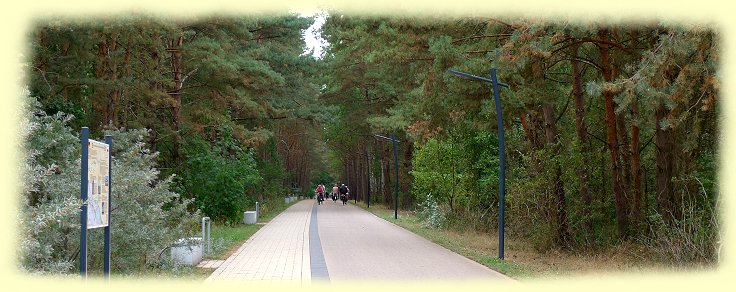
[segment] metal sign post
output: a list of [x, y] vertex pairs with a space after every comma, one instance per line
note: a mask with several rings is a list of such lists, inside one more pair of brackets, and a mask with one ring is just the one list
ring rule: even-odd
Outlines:
[[110, 217], [111, 177], [111, 152], [112, 138], [109, 134], [105, 136], [106, 144], [89, 139], [89, 131], [88, 127], [82, 127], [81, 132], [81, 198], [83, 202], [80, 211], [80, 277], [87, 279], [87, 230], [102, 227], [104, 228], [104, 254], [103, 273], [105, 277], [109, 279], [110, 269]]
[[81, 197], [82, 203], [80, 215], [80, 271], [80, 276], [85, 280], [87, 276], [87, 210], [88, 188], [88, 142], [89, 130], [86, 126], [81, 129]]
[[112, 135], [105, 135], [105, 141], [108, 146], [108, 180], [107, 178], [108, 186], [108, 202], [107, 206], [108, 210], [107, 215], [107, 226], [104, 227], [104, 260], [103, 273], [105, 278], [109, 279], [110, 273], [110, 245], [111, 227], [110, 214], [109, 210], [112, 210], [111, 206], [112, 198]]

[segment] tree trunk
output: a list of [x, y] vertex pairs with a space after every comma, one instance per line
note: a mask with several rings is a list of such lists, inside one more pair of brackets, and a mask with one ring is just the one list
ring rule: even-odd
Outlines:
[[678, 218], [677, 214], [678, 206], [676, 206], [674, 191], [672, 187], [672, 178], [674, 171], [673, 163], [674, 159], [673, 150], [674, 146], [671, 128], [664, 129], [660, 126], [660, 122], [668, 117], [669, 111], [662, 100], [655, 112], [656, 118], [656, 126], [655, 135], [657, 150], [656, 160], [657, 168], [656, 178], [657, 194], [657, 199], [659, 207], [659, 213], [664, 218], [667, 223], [671, 223], [673, 219]]
[[[374, 190], [376, 185], [376, 181], [374, 180], [373, 179], [373, 174], [372, 167], [374, 167], [373, 158], [373, 154], [372, 149], [375, 149], [374, 145], [369, 146], [371, 147], [365, 146], [368, 147], [366, 151], [367, 157], [367, 192], [368, 190], [367, 196], [368, 194], [367, 200], [371, 200], [371, 196], [375, 197], [375, 192], [372, 190]], [[371, 203], [375, 200], [369, 202], [371, 202]]]
[[[122, 88], [120, 98], [123, 102], [122, 113], [122, 120], [120, 126], [127, 128], [128, 124], [128, 113], [130, 110], [129, 105], [130, 107], [130, 102], [126, 100], [126, 88]], [[125, 49], [126, 51], [123, 63], [123, 71], [122, 73], [126, 76], [130, 75], [130, 57], [131, 53], [132, 37], [129, 37]]]
[[352, 156], [353, 155], [349, 154], [347, 156], [347, 163], [348, 167], [347, 172], [347, 179], [346, 184], [348, 187], [349, 188], [353, 188], [354, 190], [353, 179], [353, 165], [354, 161]]
[[[611, 173], [613, 177], [612, 185], [615, 202], [617, 227], [619, 238], [624, 239], [627, 237], [628, 224], [627, 211], [627, 204], [625, 196], [623, 194], [623, 181], [619, 164], [619, 148], [616, 127], [616, 119], [615, 106], [612, 92], [605, 90], [603, 93], [605, 102], [605, 106], [607, 135], [607, 141], [611, 163]], [[600, 50], [601, 66], [603, 70], [604, 81], [609, 82], [613, 80], [610, 58], [610, 50], [608, 44], [600, 44]], [[598, 32], [598, 37], [604, 41], [608, 41], [609, 33], [607, 29], [603, 29]]]
[[641, 206], [642, 200], [642, 190], [640, 164], [641, 157], [640, 152], [639, 134], [640, 130], [637, 121], [639, 113], [639, 109], [638, 100], [635, 100], [632, 105], [631, 142], [631, 151], [632, 155], [631, 171], [633, 179], [633, 199], [632, 224], [636, 227], [641, 223], [641, 219], [642, 210]]
[[[118, 125], [117, 105], [119, 102], [120, 91], [119, 87], [115, 84], [117, 81], [117, 64], [112, 57], [110, 63], [110, 79], [112, 88], [111, 88], [109, 96], [108, 105], [106, 111], [105, 119], [105, 123], [117, 127]], [[117, 49], [117, 41], [116, 37], [113, 37], [109, 46], [110, 52], [115, 52]]]
[[403, 179], [400, 184], [400, 190], [404, 196], [402, 202], [404, 208], [408, 208], [413, 204], [412, 197], [409, 195], [411, 190], [410, 188], [412, 184], [412, 178], [409, 172], [410, 172], [412, 165], [411, 163], [413, 150], [408, 141], [403, 145], [406, 145], [406, 150], [404, 153], [404, 159], [402, 163], [404, 168], [402, 174], [404, 174]]
[[[540, 121], [538, 109], [530, 109], [528, 115], [528, 119], [526, 114], [522, 115], [522, 124], [526, 138], [529, 143], [531, 161], [529, 169], [530, 174], [535, 177], [542, 173], [542, 161], [536, 151], [542, 148], [541, 141], [539, 136], [544, 127]], [[552, 213], [551, 208], [552, 203], [547, 193], [540, 190], [540, 195], [537, 196], [538, 214], [546, 222], [555, 222]]]
[[[582, 204], [583, 226], [587, 239], [592, 240], [594, 236], [594, 232], [592, 218], [592, 199], [588, 189], [590, 170], [589, 166], [590, 162], [589, 153], [587, 133], [587, 128], [585, 122], [585, 109], [584, 98], [582, 88], [582, 74], [579, 61], [572, 61], [572, 74], [573, 80], [572, 87], [575, 104], [576, 122], [576, 130], [582, 159], [578, 168], [579, 188], [579, 194]], [[573, 56], [577, 58], [579, 50], [579, 45], [573, 46]]]
[[[103, 101], [108, 99], [107, 87], [104, 81], [106, 79], [106, 70], [108, 66], [107, 61], [108, 50], [107, 37], [104, 33], [101, 36], [101, 41], [98, 45], [98, 58], [95, 70], [95, 77], [99, 83], [96, 87], [96, 94], [99, 101]], [[106, 121], [108, 109], [105, 107], [103, 102], [95, 102], [96, 113], [94, 114], [96, 122], [95, 121], [94, 126], [103, 126], [108, 123]]]
[[[150, 142], [152, 153], [158, 152], [157, 144], [158, 140], [158, 131], [157, 129], [160, 124], [156, 117], [156, 114], [153, 110], [155, 107], [154, 97], [150, 96], [144, 101], [140, 96], [138, 97], [139, 103], [138, 108], [142, 110], [147, 128], [151, 131]], [[150, 55], [152, 67], [151, 70], [154, 72], [159, 72], [160, 56], [156, 47], [153, 44], [150, 48]], [[163, 91], [163, 85], [159, 80], [153, 79], [150, 84], [150, 88], [152, 92], [158, 92]], [[157, 43], [159, 37], [156, 33], [151, 36], [151, 42], [155, 44]]]
[[360, 177], [361, 183], [361, 196], [360, 201], [366, 202], [368, 191], [367, 182], [368, 176], [366, 156], [367, 152], [367, 148], [366, 141], [363, 141], [360, 148], [363, 155], [358, 156], [361, 163], [360, 173], [361, 173]]
[[46, 73], [47, 67], [47, 62], [46, 55], [47, 57], [46, 48], [46, 38], [44, 30], [39, 29], [36, 35], [36, 42], [39, 46], [39, 51], [37, 51], [34, 60], [34, 66], [42, 75]]
[[[624, 113], [616, 114], [617, 124], [617, 130], [619, 145], [619, 151], [621, 159], [620, 171], [622, 180], [622, 194], [626, 203], [626, 210], [627, 218], [631, 217], [630, 203], [632, 199], [631, 174], [630, 170], [631, 166], [630, 141], [626, 124], [626, 118]], [[620, 50], [613, 50], [611, 53], [611, 78], [614, 79], [619, 75], [619, 69]], [[615, 27], [611, 33], [612, 39], [619, 39], [619, 30]]]
[[359, 160], [355, 154], [353, 154], [352, 157], [353, 179], [353, 180], [351, 188], [351, 194], [353, 199], [357, 201], [357, 197], [360, 193], [360, 187], [358, 169], [359, 171]]
[[172, 159], [175, 164], [179, 164], [180, 148], [181, 139], [180, 134], [181, 110], [182, 69], [182, 56], [181, 47], [183, 44], [183, 36], [179, 35], [176, 39], [172, 40], [168, 49], [171, 54], [171, 68], [173, 76], [174, 87], [170, 92], [171, 97], [174, 99], [174, 105], [172, 108], [172, 112], [174, 139], [172, 153]]
[[393, 156], [391, 156], [391, 146], [387, 145], [384, 150], [384, 152], [386, 163], [386, 182], [384, 186], [385, 189], [384, 200], [393, 207], [394, 200], [393, 191], [393, 185], [396, 178], [392, 169], [394, 168], [393, 160]]
[[557, 225], [557, 234], [559, 243], [565, 248], [569, 248], [571, 243], [571, 237], [569, 231], [567, 220], [567, 208], [565, 198], [564, 186], [562, 180], [561, 167], [556, 159], [560, 148], [556, 144], [556, 134], [554, 111], [550, 104], [545, 104], [543, 107], [543, 112], [545, 127], [545, 135], [547, 144], [552, 146], [553, 150], [553, 166], [555, 169], [554, 189], [555, 195], [555, 210]]
[[[623, 113], [617, 115], [617, 131], [619, 140], [619, 144], [621, 159], [622, 186], [623, 194], [627, 201], [631, 201], [633, 197], [629, 194], [632, 194], [631, 180], [631, 156], [629, 151], [631, 147], [625, 120]], [[627, 210], [628, 213], [631, 210]]]
[[384, 205], [388, 206], [389, 202], [390, 204], [389, 197], [390, 188], [389, 187], [391, 179], [389, 177], [390, 172], [388, 160], [388, 150], [384, 144], [381, 148], [381, 201]]
[[542, 127], [539, 122], [537, 117], [538, 111], [536, 110], [531, 110], [526, 114], [521, 114], [521, 122], [526, 138], [529, 143], [529, 147], [532, 152], [540, 149], [541, 145], [538, 132], [538, 129]]
[[343, 163], [344, 170], [343, 173], [343, 179], [341, 180], [341, 184], [348, 184], [348, 175], [349, 165], [348, 161], [349, 157], [346, 155], [344, 155], [343, 158], [344, 158]]
[[531, 131], [529, 123], [526, 118], [527, 114], [526, 113], [522, 113], [519, 117], [520, 118], [520, 122], [522, 126], [523, 131], [528, 142], [529, 141], [531, 145], [531, 142], [532, 140], [531, 135]]
[[[357, 154], [354, 156], [356, 160], [356, 183], [357, 183], [355, 196], [356, 200], [361, 200], [362, 202], [362, 198], [364, 193], [364, 171], [363, 160], [361, 156]], [[357, 150], [361, 147], [356, 147]]]

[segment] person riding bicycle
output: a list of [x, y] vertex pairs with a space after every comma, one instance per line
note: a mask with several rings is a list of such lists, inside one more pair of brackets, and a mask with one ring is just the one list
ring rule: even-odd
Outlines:
[[333, 202], [336, 202], [338, 198], [339, 189], [336, 183], [335, 183], [332, 189], [332, 196]]
[[315, 193], [317, 193], [317, 196], [318, 204], [321, 204], [324, 200], [324, 186], [320, 184], [319, 184], [315, 190]]
[[340, 197], [340, 198], [343, 203], [343, 205], [346, 205], [349, 193], [349, 188], [344, 184], [342, 184], [339, 189]]

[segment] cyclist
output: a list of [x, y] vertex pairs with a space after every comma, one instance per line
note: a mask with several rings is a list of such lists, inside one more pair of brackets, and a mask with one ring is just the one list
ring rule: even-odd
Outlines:
[[318, 205], [322, 203], [324, 200], [324, 186], [321, 184], [319, 184], [314, 192], [318, 194], [317, 195]]
[[333, 202], [336, 202], [338, 198], [339, 189], [336, 183], [335, 183], [332, 189], [332, 196]]
[[344, 184], [342, 184], [339, 189], [340, 197], [340, 198], [344, 205], [348, 204], [346, 203], [348, 199], [349, 193], [349, 188]]

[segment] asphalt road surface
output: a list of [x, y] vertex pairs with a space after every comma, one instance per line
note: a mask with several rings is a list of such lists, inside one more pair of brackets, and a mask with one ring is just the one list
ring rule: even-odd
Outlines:
[[410, 280], [510, 280], [506, 276], [444, 248], [351, 204], [343, 206], [341, 202], [334, 203], [327, 199], [322, 205], [314, 205], [312, 212], [316, 212], [319, 239], [327, 271], [330, 282], [365, 280], [379, 280], [383, 281]]

